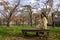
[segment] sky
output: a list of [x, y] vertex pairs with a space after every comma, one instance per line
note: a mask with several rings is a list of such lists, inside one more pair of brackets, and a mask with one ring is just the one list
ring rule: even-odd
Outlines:
[[[22, 0], [21, 3], [23, 5], [32, 5], [30, 6], [37, 8], [33, 11], [35, 12], [39, 12], [36, 10], [41, 10], [39, 9], [44, 7], [42, 6], [46, 7], [45, 6], [42, 2], [47, 0], [39, 0], [38, 2], [34, 0]], [[53, 8], [56, 8], [58, 3], [59, 3], [59, 0], [53, 0]], [[38, 4], [39, 2], [39, 6]]]
[[[39, 0], [38, 2], [34, 0], [21, 0], [20, 5], [32, 5], [30, 6], [37, 8], [33, 11], [37, 12], [35, 11], [40, 10], [41, 7], [42, 9], [44, 4], [42, 2], [47, 0]], [[56, 6], [59, 2], [59, 0], [52, 0], [54, 1], [53, 5], [54, 3], [53, 7], [56, 8], [58, 6]], [[18, 1], [16, 0], [9, 0], [11, 1], [7, 0], [5, 0], [3, 1], [10, 2], [12, 5], [13, 1]], [[0, 6], [0, 10], [3, 10], [5, 8], [2, 6]], [[39, 6], [38, 4], [39, 2]], [[1, 1], [3, 0], [0, 0]]]
[[[37, 5], [37, 1], [33, 0], [22, 0], [21, 3], [22, 5], [26, 5], [27, 3], [27, 5], [31, 4], [33, 7], [33, 4]], [[40, 0], [38, 2], [40, 5], [41, 7], [43, 3], [42, 2], [46, 0]], [[55, 5], [60, 2], [59, 1], [59, 0], [52, 0], [54, 1], [54, 5]]]

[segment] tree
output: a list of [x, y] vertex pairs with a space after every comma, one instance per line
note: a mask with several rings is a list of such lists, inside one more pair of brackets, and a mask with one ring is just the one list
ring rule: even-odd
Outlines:
[[[12, 15], [14, 15], [15, 10], [18, 6], [20, 4], [20, 0], [18, 0], [18, 3], [14, 5], [16, 6], [12, 7], [12, 9], [8, 9], [11, 8], [7, 5], [9, 4], [4, 1], [2, 5], [4, 6], [4, 10], [3, 11], [5, 12], [0, 11], [3, 16], [7, 19], [7, 25], [9, 28], [10, 24], [9, 26], [11, 19]], [[8, 13], [9, 14], [6, 13], [7, 11]]]
[[60, 16], [59, 10], [60, 6], [60, 3], [59, 3], [55, 6], [57, 6], [57, 15]]
[[25, 5], [24, 7], [28, 10], [29, 14], [29, 18], [30, 22], [29, 21], [31, 27], [32, 25], [32, 7], [29, 5]]

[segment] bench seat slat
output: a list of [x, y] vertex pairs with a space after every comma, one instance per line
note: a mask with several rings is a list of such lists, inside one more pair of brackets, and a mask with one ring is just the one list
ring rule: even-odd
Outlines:
[[25, 28], [21, 30], [24, 31], [49, 31], [49, 29], [45, 29], [33, 28]]

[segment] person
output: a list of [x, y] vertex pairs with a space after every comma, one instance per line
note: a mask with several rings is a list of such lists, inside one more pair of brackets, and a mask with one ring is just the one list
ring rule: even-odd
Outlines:
[[37, 24], [36, 28], [44, 29], [48, 29], [47, 24], [48, 23], [47, 18], [44, 12], [43, 13], [42, 11], [41, 16], [40, 18], [37, 18]]
[[42, 12], [41, 17], [43, 25], [43, 29], [48, 29], [47, 24], [48, 23], [46, 15], [45, 16], [44, 12]]
[[[36, 28], [44, 29], [48, 29], [47, 24], [48, 23], [46, 15], [42, 12], [41, 17], [38, 21], [37, 19], [38, 22]], [[44, 32], [40, 32], [40, 34], [44, 34]]]

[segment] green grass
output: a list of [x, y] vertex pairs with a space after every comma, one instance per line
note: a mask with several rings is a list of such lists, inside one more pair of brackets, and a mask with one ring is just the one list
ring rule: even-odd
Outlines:
[[60, 32], [60, 27], [56, 27], [52, 28], [54, 27], [49, 27], [51, 33], [52, 32]]
[[[0, 39], [2, 37], [2, 38], [6, 36], [18, 36], [22, 34], [21, 30], [22, 28], [35, 28], [34, 24], [32, 27], [28, 25], [24, 25], [24, 26], [21, 25], [21, 26], [10, 26], [10, 27], [6, 27], [6, 26], [0, 26]], [[50, 35], [52, 39], [51, 40], [56, 39], [57, 38], [58, 39], [58, 36], [60, 37], [60, 27], [54, 27], [54, 28], [50, 26], [48, 26], [50, 30]], [[28, 34], [31, 35], [32, 33]], [[34, 33], [33, 34], [34, 34]], [[59, 34], [59, 35], [58, 34]], [[57, 35], [57, 36], [56, 36]]]
[[33, 25], [32, 27], [27, 25], [21, 26], [23, 25], [19, 26], [14, 26], [8, 27], [4, 26], [0, 26], [0, 35], [4, 36], [7, 35], [17, 35], [21, 33], [21, 29], [24, 28], [34, 28], [36, 26]]

